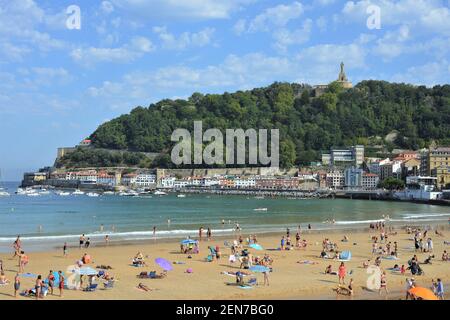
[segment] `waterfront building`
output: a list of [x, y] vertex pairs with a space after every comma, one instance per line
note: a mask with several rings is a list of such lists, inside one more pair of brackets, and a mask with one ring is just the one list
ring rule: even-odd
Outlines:
[[340, 170], [333, 170], [335, 171], [331, 171], [326, 174], [326, 183], [327, 187], [335, 189], [340, 189], [344, 187], [345, 183], [345, 179], [344, 172]]
[[401, 178], [402, 170], [402, 165], [403, 161], [399, 160], [394, 160], [387, 162], [380, 166], [380, 179], [383, 180], [392, 177], [400, 179]]
[[135, 173], [130, 173], [122, 175], [121, 180], [121, 184], [124, 186], [128, 186], [130, 187], [135, 185], [136, 184], [137, 174]]
[[152, 187], [156, 185], [156, 175], [154, 174], [145, 173], [141, 173], [137, 175], [135, 182], [136, 186], [141, 187]]
[[48, 173], [44, 172], [29, 172], [24, 174], [23, 180], [22, 184], [26, 185], [30, 185], [39, 184], [48, 179]]
[[176, 179], [177, 178], [168, 176], [166, 177], [162, 177], [159, 181], [159, 186], [163, 188], [173, 188], [176, 180]]
[[402, 177], [404, 180], [408, 176], [416, 176], [420, 174], [420, 166], [421, 162], [419, 159], [415, 158], [410, 158], [402, 162]]
[[234, 180], [234, 184], [236, 188], [253, 188], [256, 186], [256, 182], [254, 177], [239, 177]]
[[431, 173], [437, 178], [437, 184], [438, 188], [443, 189], [445, 189], [447, 185], [450, 185], [450, 166], [439, 166], [441, 167], [434, 168]]
[[219, 181], [218, 179], [214, 179], [209, 177], [203, 177], [201, 183], [202, 186], [206, 187], [210, 187], [219, 185]]
[[381, 166], [386, 164], [390, 162], [390, 160], [391, 159], [387, 158], [385, 159], [374, 161], [368, 164], [368, 168], [370, 173], [373, 173], [378, 175], [379, 177], [381, 174]]
[[344, 172], [344, 183], [346, 188], [353, 189], [357, 189], [362, 188], [362, 184], [363, 170], [359, 168], [353, 167], [349, 167], [351, 168], [346, 168]]
[[257, 177], [255, 181], [255, 185], [257, 189], [273, 189], [277, 190], [284, 189], [297, 189], [299, 188], [300, 180], [298, 177], [263, 177], [259, 176], [261, 177]]
[[322, 161], [324, 165], [328, 165], [332, 166], [339, 165], [350, 166], [354, 166], [359, 167], [364, 161], [364, 145], [355, 145], [357, 146], [352, 146], [348, 148], [344, 147], [340, 148], [335, 147], [330, 150], [329, 153], [322, 153]]
[[111, 174], [105, 171], [100, 171], [97, 176], [97, 183], [102, 185], [113, 186], [113, 187], [116, 186], [116, 178], [115, 174]]
[[394, 193], [394, 197], [403, 200], [438, 200], [443, 198], [443, 193], [436, 190], [437, 179], [436, 177], [428, 176], [411, 176], [406, 178], [406, 186], [405, 190], [399, 191]]
[[189, 186], [190, 184], [189, 180], [185, 179], [178, 179], [174, 181], [173, 186], [176, 189], [181, 189]]
[[372, 190], [377, 189], [379, 181], [379, 177], [377, 174], [364, 172], [362, 175], [362, 188], [366, 190]]

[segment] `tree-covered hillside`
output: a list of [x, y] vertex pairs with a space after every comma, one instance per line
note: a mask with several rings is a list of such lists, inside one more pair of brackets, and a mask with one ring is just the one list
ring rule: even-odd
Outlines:
[[[268, 87], [232, 93], [202, 95], [196, 92], [187, 100], [163, 100], [146, 108], [138, 107], [128, 113], [101, 125], [91, 136], [94, 146], [101, 148], [170, 153], [173, 144], [170, 140], [173, 130], [177, 128], [193, 129], [193, 120], [203, 120], [203, 130], [214, 127], [223, 130], [230, 128], [244, 128], [267, 129], [276, 128], [280, 129], [280, 163], [285, 167], [309, 162], [320, 159], [320, 151], [335, 146], [358, 144], [367, 144], [369, 137], [378, 136], [382, 137], [394, 130], [399, 131], [394, 145], [402, 148], [415, 149], [425, 147], [433, 140], [443, 144], [450, 144], [450, 85], [430, 87], [395, 84], [382, 81], [363, 81], [351, 90], [344, 90], [336, 83], [332, 83], [326, 92], [318, 98], [314, 98], [311, 87], [304, 85], [284, 83], [275, 83]], [[171, 165], [168, 157], [159, 157], [153, 165], [164, 166]]]

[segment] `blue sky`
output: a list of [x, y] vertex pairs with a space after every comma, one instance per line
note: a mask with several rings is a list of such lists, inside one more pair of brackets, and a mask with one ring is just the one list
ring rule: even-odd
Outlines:
[[[192, 92], [219, 93], [268, 85], [275, 81], [283, 81], [321, 84], [336, 80], [341, 60], [345, 62], [348, 77], [354, 84], [365, 79], [378, 79], [431, 86], [450, 82], [450, 0], [404, 0], [342, 1], [336, 0], [286, 1], [252, 0], [154, 0], [64, 1], [0, 0], [0, 168], [4, 180], [19, 180], [23, 172], [52, 164], [59, 146], [73, 146], [96, 129], [99, 124], [127, 112], [137, 105], [146, 106], [163, 98], [187, 98]], [[79, 6], [81, 15], [81, 29], [68, 29], [66, 23], [70, 15], [65, 12], [70, 5]], [[380, 9], [380, 29], [367, 28], [368, 8], [375, 5]]]

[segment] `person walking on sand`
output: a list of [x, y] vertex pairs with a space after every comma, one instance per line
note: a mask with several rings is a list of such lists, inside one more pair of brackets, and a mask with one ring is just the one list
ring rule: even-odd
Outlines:
[[386, 273], [384, 270], [382, 274], [381, 273], [380, 286], [379, 293], [381, 296], [381, 291], [384, 289], [387, 296], [388, 292], [387, 285]]
[[207, 238], [209, 242], [211, 239], [212, 233], [210, 227], [208, 227], [207, 232]]
[[80, 250], [83, 246], [85, 241], [85, 236], [86, 235], [82, 234], [79, 239], [79, 248]]
[[24, 251], [21, 251], [19, 255], [19, 273], [23, 273], [24, 271], [25, 266], [28, 264], [29, 260], [28, 256], [26, 255]]
[[439, 277], [437, 280], [436, 292], [436, 296], [441, 300], [445, 300], [444, 293], [444, 287], [441, 279]]
[[20, 278], [19, 273], [16, 273], [16, 275], [14, 279], [14, 295], [15, 299], [17, 297], [17, 293], [20, 289]]
[[59, 279], [59, 286], [58, 284], [59, 292], [59, 296], [62, 297], [64, 286], [65, 279], [62, 273], [62, 271], [58, 271]]
[[346, 270], [344, 262], [341, 262], [341, 263], [338, 270], [339, 284], [341, 284], [341, 281], [343, 285], [345, 285], [345, 282]]
[[19, 234], [13, 244], [14, 251], [14, 255], [13, 257], [14, 259], [17, 255], [18, 257], [21, 250], [21, 243], [20, 236]]
[[63, 251], [63, 256], [66, 257], [68, 253], [67, 250], [67, 242], [64, 242]]
[[156, 238], [156, 226], [153, 226], [153, 238]]
[[109, 235], [105, 235], [105, 244], [108, 245], [109, 245]]
[[201, 242], [202, 240], [203, 229], [202, 225], [199, 229], [199, 238]]

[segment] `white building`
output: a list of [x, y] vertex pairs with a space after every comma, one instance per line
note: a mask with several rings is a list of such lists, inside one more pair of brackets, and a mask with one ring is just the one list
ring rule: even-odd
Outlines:
[[156, 175], [154, 174], [150, 174], [142, 173], [138, 175], [137, 176], [135, 182], [136, 186], [143, 187], [150, 187], [155, 185], [156, 183]]
[[335, 170], [335, 171], [328, 172], [326, 175], [326, 180], [327, 186], [332, 188], [337, 189], [344, 187], [345, 183], [345, 179], [344, 172], [339, 170]]
[[186, 179], [182, 179], [178, 180], [178, 179], [174, 181], [173, 187], [177, 189], [185, 188], [186, 187], [190, 185], [190, 181], [189, 181]]
[[366, 190], [372, 190], [377, 188], [379, 181], [379, 176], [376, 174], [372, 173], [368, 173], [364, 172], [362, 176], [362, 188]]
[[437, 178], [429, 176], [411, 176], [407, 178], [407, 182], [405, 190], [397, 192], [393, 195], [397, 198], [403, 200], [437, 200], [443, 198], [443, 193], [437, 191], [436, 186]]
[[173, 188], [175, 183], [176, 179], [175, 177], [164, 177], [160, 179], [160, 186], [163, 188]]
[[205, 178], [202, 178], [201, 185], [205, 187], [208, 187], [215, 186], [219, 185], [219, 180], [217, 179], [207, 177], [203, 177]]
[[234, 180], [235, 186], [237, 188], [252, 188], [256, 186], [256, 181], [254, 177], [242, 178], [239, 177]]

